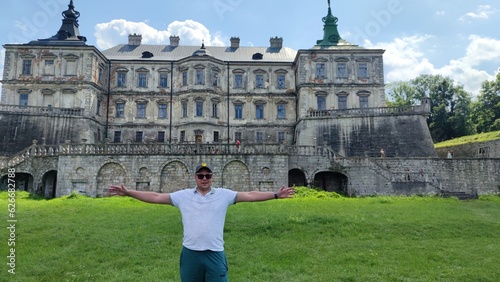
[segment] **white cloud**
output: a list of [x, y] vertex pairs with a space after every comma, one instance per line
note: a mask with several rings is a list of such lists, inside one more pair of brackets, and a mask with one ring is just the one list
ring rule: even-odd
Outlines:
[[124, 44], [128, 42], [128, 35], [134, 33], [142, 35], [143, 39], [142, 43], [147, 44], [169, 44], [169, 36], [176, 35], [180, 37], [180, 41], [182, 45], [201, 45], [203, 40], [207, 46], [224, 46], [227, 39], [218, 31], [212, 36], [207, 28], [202, 24], [193, 20], [175, 21], [169, 24], [166, 30], [158, 30], [150, 26], [143, 22], [132, 22], [121, 19], [117, 19], [106, 23], [97, 24], [95, 28], [95, 34], [97, 42], [97, 47], [101, 49], [107, 49], [120, 44]]
[[447, 13], [444, 11], [437, 11], [436, 14], [438, 16], [443, 16]]
[[472, 35], [469, 38], [470, 42], [466, 49], [463, 57], [451, 60], [445, 65], [439, 68], [433, 65], [427, 58], [423, 48], [428, 42], [433, 37], [428, 35], [417, 35], [412, 37], [397, 38], [390, 42], [373, 44], [367, 40], [366, 45], [369, 48], [376, 48], [385, 49], [384, 62], [387, 82], [402, 81], [408, 81], [422, 74], [440, 74], [444, 76], [449, 77], [459, 84], [463, 85], [465, 90], [474, 95], [478, 95], [483, 81], [495, 79], [495, 74], [490, 74], [481, 68], [482, 63], [500, 62], [500, 40]]
[[496, 12], [495, 11], [490, 5], [479, 5], [476, 10], [475, 12], [469, 12], [459, 18], [459, 21], [464, 21], [464, 22], [472, 20], [483, 20], [487, 19]]

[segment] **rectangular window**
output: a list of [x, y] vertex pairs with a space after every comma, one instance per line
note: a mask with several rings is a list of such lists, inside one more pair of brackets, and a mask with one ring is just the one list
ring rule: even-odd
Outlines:
[[28, 106], [28, 99], [29, 95], [27, 94], [20, 94], [19, 99], [19, 105], [22, 106]]
[[278, 143], [282, 144], [283, 143], [285, 142], [285, 132], [278, 132]]
[[77, 61], [75, 60], [67, 60], [66, 63], [66, 70], [65, 75], [70, 76], [76, 76], [77, 74]]
[[187, 109], [188, 107], [187, 102], [182, 102], [182, 117], [185, 117], [183, 118], [187, 117]]
[[125, 104], [123, 103], [117, 103], [116, 106], [116, 117], [119, 118], [123, 118], [124, 116], [124, 108]]
[[234, 106], [235, 110], [235, 119], [242, 119], [242, 115], [243, 105], [236, 105]]
[[263, 139], [263, 132], [256, 132], [256, 143], [261, 144], [262, 144], [264, 140]]
[[280, 89], [285, 89], [285, 75], [278, 75], [277, 78], [277, 88]]
[[235, 74], [234, 79], [235, 79], [234, 84], [234, 88], [243, 88], [243, 75], [241, 74]]
[[158, 117], [161, 119], [166, 119], [167, 117], [167, 104], [159, 104], [158, 107], [159, 107], [158, 110]]
[[185, 142], [186, 140], [185, 131], [180, 131], [180, 142]]
[[199, 85], [203, 85], [204, 83], [204, 71], [200, 69], [197, 69], [196, 72], [196, 84]]
[[347, 96], [339, 96], [338, 99], [338, 105], [339, 103], [338, 108], [341, 109], [347, 109]]
[[136, 134], [136, 142], [139, 143], [143, 142], [143, 132], [141, 131], [137, 131]]
[[146, 118], [146, 104], [137, 104], [137, 118]]
[[278, 104], [277, 107], [277, 118], [280, 119], [285, 119], [286, 117], [286, 109], [285, 104]]
[[212, 86], [218, 86], [218, 73], [214, 72], [213, 74], [212, 72]]
[[196, 104], [196, 116], [198, 117], [202, 117], [203, 115], [203, 102], [201, 101], [197, 101]]
[[242, 140], [242, 133], [240, 132], [235, 132], [235, 140]]
[[338, 63], [337, 66], [337, 74], [338, 78], [347, 78], [347, 67], [346, 63]]
[[138, 87], [141, 88], [146, 88], [147, 86], [147, 73], [139, 73], [138, 76]]
[[256, 105], [256, 119], [264, 119], [264, 105], [262, 104], [258, 104], [260, 105]]
[[185, 70], [182, 74], [182, 86], [187, 86], [188, 82], [188, 72], [186, 71]]
[[368, 96], [360, 96], [359, 98], [360, 104], [360, 108], [367, 108], [369, 107], [368, 102]]
[[44, 75], [54, 75], [55, 71], [54, 64], [54, 60], [45, 60], [44, 73]]
[[32, 71], [32, 60], [23, 60], [22, 76], [23, 75], [31, 75]]
[[212, 117], [214, 118], [218, 118], [218, 103], [213, 103], [212, 106]]
[[160, 73], [159, 76], [159, 87], [162, 88], [167, 88], [168, 86], [168, 73]]
[[121, 73], [117, 73], [117, 87], [124, 88], [122, 87], [126, 87], [126, 73], [120, 72]]
[[359, 71], [358, 76], [362, 78], [367, 78], [368, 76], [368, 64], [366, 63], [360, 63], [359, 66]]
[[116, 143], [122, 142], [121, 141], [121, 131], [115, 131], [114, 134], [113, 142]]
[[317, 96], [317, 110], [326, 110], [326, 96]]
[[96, 114], [99, 115], [100, 115], [101, 107], [101, 100], [97, 100], [96, 110]]
[[160, 131], [159, 133], [158, 131], [158, 136], [157, 141], [160, 143], [164, 143], [165, 141], [165, 133], [164, 131]]
[[261, 74], [257, 75], [256, 76], [256, 87], [259, 88], [264, 88], [264, 75], [259, 75]]
[[317, 64], [316, 65], [316, 77], [319, 78], [325, 78], [325, 64], [323, 63], [319, 63]]
[[220, 142], [220, 140], [219, 131], [214, 131], [213, 134], [213, 141], [216, 142]]

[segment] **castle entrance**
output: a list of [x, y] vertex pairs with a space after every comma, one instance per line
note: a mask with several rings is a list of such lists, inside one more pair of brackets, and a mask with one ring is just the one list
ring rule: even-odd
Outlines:
[[53, 171], [46, 172], [42, 178], [41, 192], [40, 190], [41, 195], [47, 198], [55, 198], [56, 196], [56, 191], [57, 175], [57, 171], [53, 170]]
[[347, 187], [348, 179], [346, 175], [336, 172], [320, 172], [315, 175], [314, 180], [314, 186], [322, 189], [329, 192], [335, 192], [339, 194], [347, 196]]
[[303, 171], [299, 169], [293, 169], [288, 172], [288, 187], [297, 186], [307, 186], [307, 182], [306, 177]]

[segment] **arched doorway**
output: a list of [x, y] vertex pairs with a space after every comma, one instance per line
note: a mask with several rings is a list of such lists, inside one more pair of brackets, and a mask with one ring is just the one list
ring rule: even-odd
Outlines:
[[[33, 177], [31, 174], [25, 173], [17, 173], [16, 171], [15, 178], [15, 187], [16, 191], [26, 191], [32, 193], [36, 193], [35, 189], [33, 189]], [[8, 190], [9, 185], [9, 179], [7, 175], [5, 175], [0, 178], [0, 191], [4, 191]]]
[[314, 186], [322, 189], [329, 192], [334, 192], [338, 193], [342, 195], [348, 195], [347, 191], [348, 177], [343, 174], [336, 172], [320, 172], [315, 175], [314, 180]]
[[107, 163], [100, 169], [97, 175], [97, 187], [95, 196], [98, 197], [108, 196], [108, 190], [109, 186], [114, 185], [125, 183], [126, 175], [125, 171], [122, 166], [116, 163]]
[[47, 198], [55, 198], [56, 196], [57, 173], [57, 171], [53, 170], [45, 173], [42, 178], [42, 182], [40, 191], [40, 195]]
[[173, 192], [195, 186], [194, 181], [193, 175], [190, 175], [189, 171], [186, 165], [179, 161], [172, 161], [163, 168], [161, 172], [160, 187], [159, 191], [156, 191], [153, 186], [153, 191], [160, 192]]
[[305, 174], [302, 170], [298, 169], [293, 169], [288, 172], [288, 185], [289, 187], [296, 186], [307, 186], [307, 180]]
[[236, 191], [250, 191], [256, 188], [254, 187], [252, 188], [250, 184], [250, 173], [248, 167], [243, 163], [239, 161], [230, 161], [224, 168], [222, 172], [222, 182], [221, 186], [224, 187], [229, 188]]

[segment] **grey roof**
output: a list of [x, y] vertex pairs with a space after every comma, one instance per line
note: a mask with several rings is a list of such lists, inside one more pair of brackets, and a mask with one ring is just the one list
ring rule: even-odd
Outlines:
[[[202, 49], [198, 46], [181, 46], [159, 45], [142, 45], [136, 46], [125, 44], [121, 44], [102, 52], [109, 60], [154, 60], [177, 61], [188, 57], [197, 56], [210, 56], [223, 61], [254, 62], [293, 62], [298, 51], [285, 47], [281, 48], [259, 47], [241, 47], [235, 48], [229, 47], [207, 46]], [[153, 53], [153, 57], [149, 58], [142, 58], [145, 52]], [[262, 54], [262, 59], [253, 59], [253, 55], [258, 53]]]

